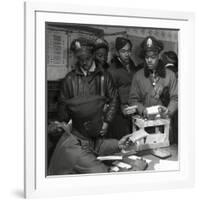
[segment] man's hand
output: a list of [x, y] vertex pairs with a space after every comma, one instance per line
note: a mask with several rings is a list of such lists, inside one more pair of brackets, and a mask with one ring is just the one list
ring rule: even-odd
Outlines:
[[146, 108], [143, 110], [143, 117], [146, 119], [148, 119], [149, 116]]
[[47, 130], [49, 134], [53, 134], [58, 132], [59, 133], [63, 132], [63, 130], [60, 122], [56, 121], [53, 121], [49, 123]]
[[167, 108], [164, 106], [159, 106], [158, 110], [160, 114], [161, 118], [168, 118], [169, 116], [169, 112], [168, 108]]
[[137, 106], [131, 106], [125, 105], [121, 107], [122, 113], [125, 115], [129, 115], [134, 114], [137, 110]]
[[120, 150], [124, 149], [131, 143], [132, 143], [130, 139], [129, 139], [132, 134], [129, 134], [124, 136], [118, 141], [118, 145]]
[[100, 132], [100, 135], [103, 136], [107, 133], [108, 129], [108, 123], [107, 122], [103, 122], [102, 128]]
[[65, 122], [52, 121], [48, 126], [48, 132], [49, 134], [53, 134], [57, 132], [60, 133], [65, 132], [63, 131], [67, 132], [71, 132], [71, 128], [72, 124], [71, 120], [67, 125]]

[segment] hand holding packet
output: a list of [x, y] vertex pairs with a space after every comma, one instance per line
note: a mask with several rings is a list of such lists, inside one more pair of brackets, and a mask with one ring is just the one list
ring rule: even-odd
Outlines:
[[146, 137], [149, 135], [144, 129], [140, 129], [140, 130], [133, 132], [129, 138], [133, 143], [137, 142], [137, 141]]
[[137, 110], [138, 106], [136, 105], [132, 105], [134, 106], [128, 106], [123, 109], [123, 113], [126, 115], [130, 115], [135, 113]]

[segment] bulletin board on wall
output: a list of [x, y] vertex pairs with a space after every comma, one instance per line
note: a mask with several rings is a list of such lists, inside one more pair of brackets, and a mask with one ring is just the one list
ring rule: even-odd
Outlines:
[[63, 31], [57, 30], [47, 30], [46, 35], [47, 36], [46, 43], [46, 54], [47, 74], [47, 80], [56, 80], [61, 78], [62, 74], [64, 74], [68, 73], [69, 69], [66, 67], [68, 62], [67, 50], [68, 48], [68, 38], [67, 34]]

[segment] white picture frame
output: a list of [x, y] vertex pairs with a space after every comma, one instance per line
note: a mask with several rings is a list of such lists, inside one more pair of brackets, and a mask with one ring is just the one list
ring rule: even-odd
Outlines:
[[[24, 193], [26, 198], [33, 197], [46, 197], [65, 196], [120, 192], [136, 191], [173, 188], [180, 187], [191, 187], [194, 183], [194, 104], [193, 102], [194, 96], [194, 16], [192, 13], [174, 12], [163, 12], [151, 10], [144, 10], [124, 8], [106, 7], [89, 7], [57, 3], [29, 2], [25, 4], [25, 108], [25, 135], [24, 139], [25, 143], [24, 155], [25, 165]], [[180, 170], [176, 171], [127, 173], [119, 174], [109, 174], [79, 176], [45, 177], [45, 115], [45, 93], [46, 95], [45, 84], [45, 21], [58, 22], [73, 22], [95, 24], [135, 26], [179, 29], [179, 91], [179, 152]]]

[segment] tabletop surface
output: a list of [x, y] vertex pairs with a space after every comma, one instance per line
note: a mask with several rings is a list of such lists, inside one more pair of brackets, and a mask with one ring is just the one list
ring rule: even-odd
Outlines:
[[[172, 170], [174, 166], [174, 170], [176, 170], [178, 166], [179, 163], [178, 158], [178, 146], [176, 145], [171, 145], [171, 146], [163, 148], [161, 149], [164, 149], [170, 152], [171, 154], [171, 156], [165, 159], [162, 159], [157, 157], [153, 155], [148, 153], [144, 155], [143, 154], [143, 158], [150, 160], [152, 161], [148, 164], [148, 166], [147, 170], [154, 170], [156, 169], [156, 165], [160, 165], [159, 169], [162, 170], [168, 170], [171, 166]], [[167, 162], [170, 161], [172, 162]]]
[[[171, 146], [163, 148], [160, 148], [169, 151], [171, 154], [171, 156], [167, 158], [163, 159], [151, 154], [151, 150], [147, 150], [137, 153], [137, 157], [138, 156], [144, 159], [148, 162], [148, 166], [146, 170], [157, 170], [162, 171], [175, 170], [179, 170], [178, 150], [178, 145], [171, 145]], [[130, 154], [128, 157], [131, 156]]]

